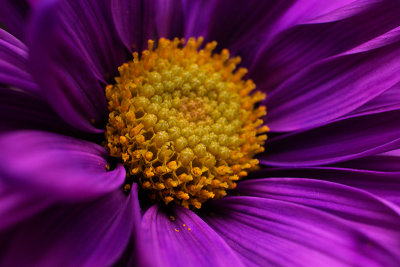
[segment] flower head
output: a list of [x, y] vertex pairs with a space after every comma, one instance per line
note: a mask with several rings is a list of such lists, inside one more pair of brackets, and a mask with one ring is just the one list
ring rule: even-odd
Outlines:
[[396, 266], [400, 264], [399, 150], [400, 146], [399, 105], [399, 21], [400, 3], [394, 0], [360, 1], [226, 1], [222, 0], [196, 1], [59, 0], [19, 1], [4, 0], [0, 4], [0, 23], [5, 27], [0, 32], [0, 192], [0, 266], [108, 266], [112, 265], [133, 266], [263, 266], [267, 265], [300, 266]]

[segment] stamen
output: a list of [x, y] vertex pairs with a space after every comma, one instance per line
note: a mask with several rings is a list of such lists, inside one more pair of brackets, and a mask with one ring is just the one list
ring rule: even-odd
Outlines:
[[270, 130], [263, 124], [262, 117], [267, 114], [264, 106], [255, 107], [256, 104], [265, 98], [265, 94], [255, 91], [255, 85], [252, 81], [242, 79], [248, 70], [241, 68], [237, 69], [240, 57], [230, 58], [228, 50], [224, 50], [220, 53], [212, 53], [216, 46], [216, 42], [207, 43], [201, 50], [202, 38], [190, 38], [186, 44], [184, 39], [160, 39], [156, 48], [154, 41], [149, 41], [149, 50], [143, 51], [140, 58], [138, 53], [133, 53], [133, 60], [124, 64], [119, 68], [120, 76], [115, 78], [117, 84], [107, 86], [106, 93], [110, 113], [106, 131], [107, 147], [113, 157], [121, 159], [127, 171], [127, 176], [137, 181], [153, 200], [161, 200], [168, 204], [173, 202], [188, 208], [201, 208], [202, 204], [209, 199], [217, 199], [225, 196], [228, 190], [236, 187], [236, 182], [258, 166], [258, 159], [253, 159], [256, 154], [264, 151], [265, 133]]

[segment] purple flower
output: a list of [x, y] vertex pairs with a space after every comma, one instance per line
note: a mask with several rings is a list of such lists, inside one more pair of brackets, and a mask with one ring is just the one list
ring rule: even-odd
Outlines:
[[[336, 1], [304, 0], [239, 1], [221, 0], [196, 1], [74, 0], [1, 0], [0, 5], [0, 22], [6, 30], [0, 30], [0, 266], [108, 266], [112, 265], [173, 266], [400, 266], [400, 122], [400, 3], [395, 0], [341, 0]], [[252, 172], [227, 197], [208, 201], [202, 209], [195, 211], [176, 205], [147, 204], [138, 185], [133, 183], [129, 194], [124, 193], [126, 169], [112, 158], [102, 145], [108, 110], [104, 87], [113, 83], [120, 65], [131, 59], [131, 52], [146, 50], [148, 39], [203, 36], [206, 42], [218, 41], [218, 52], [225, 48], [242, 58], [241, 65], [249, 70], [247, 76], [268, 96], [264, 102], [268, 110], [266, 121], [271, 130], [264, 152], [258, 156], [262, 169]]]

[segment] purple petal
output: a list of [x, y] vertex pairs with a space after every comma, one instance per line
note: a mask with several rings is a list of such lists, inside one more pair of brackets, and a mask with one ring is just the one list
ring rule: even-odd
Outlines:
[[15, 36], [21, 39], [23, 39], [24, 34], [26, 29], [27, 18], [30, 10], [29, 4], [24, 0], [2, 0], [0, 3], [0, 23], [10, 32]]
[[[181, 1], [169, 0], [156, 0], [154, 6], [155, 4], [155, 13], [157, 32], [160, 37], [165, 37], [171, 39], [176, 37], [180, 38], [184, 35], [183, 31], [185, 26], [183, 15], [183, 6]], [[201, 3], [199, 1], [191, 3]], [[193, 35], [188, 37], [194, 37]]]
[[[376, 1], [365, 1], [348, 1], [347, 5], [316, 17], [311, 17], [313, 10], [306, 11], [304, 16], [309, 18], [298, 21], [285, 20], [279, 23], [260, 40], [250, 48], [243, 48], [243, 57], [249, 56], [254, 62], [251, 68], [250, 72], [258, 87], [270, 92], [277, 88], [280, 84], [303, 69], [323, 59], [342, 53], [379, 36], [399, 26], [400, 19], [397, 15], [400, 11], [400, 7], [397, 2], [392, 0]], [[273, 37], [273, 33], [279, 31], [279, 27], [285, 30]], [[326, 5], [326, 2], [320, 2], [321, 5]], [[314, 1], [307, 1], [310, 5]], [[298, 11], [293, 9], [294, 14]], [[336, 4], [345, 4], [340, 2]]]
[[71, 134], [76, 134], [76, 132], [59, 117], [50, 107], [46, 102], [36, 96], [27, 93], [14, 88], [4, 88], [0, 87], [0, 132], [16, 129], [36, 129], [49, 130]]
[[3, 220], [0, 220], [0, 231], [6, 228], [10, 227], [31, 216], [32, 216], [50, 206], [54, 202], [50, 199], [52, 198], [42, 195], [31, 193], [28, 188], [21, 186], [11, 186], [0, 179], [0, 216]]
[[[390, 250], [380, 243], [380, 239], [368, 235], [369, 231], [363, 231], [358, 224], [346, 220], [328, 212], [302, 204], [292, 203], [296, 201], [270, 199], [268, 194], [268, 198], [260, 197], [228, 197], [212, 203], [215, 208], [213, 213], [205, 218], [212, 228], [216, 230], [239, 255], [246, 266], [351, 266], [355, 265], [366, 266], [394, 266], [400, 263], [399, 255], [393, 253], [394, 247]], [[398, 216], [386, 210], [373, 212], [369, 215], [381, 215], [385, 224], [377, 228], [379, 238], [389, 233], [396, 236], [387, 236], [387, 241], [392, 241], [391, 245], [398, 245], [399, 241], [398, 221]], [[319, 200], [318, 191], [305, 195], [305, 202], [312, 201], [313, 197]], [[357, 209], [365, 206], [350, 208], [342, 206], [348, 210], [355, 210], [362, 213], [364, 211]], [[271, 183], [270, 191], [277, 190], [279, 195], [279, 187], [275, 188]], [[326, 205], [336, 205], [327, 199]], [[337, 195], [338, 201], [342, 201], [341, 196]], [[383, 228], [389, 225], [391, 228], [387, 230]], [[325, 196], [323, 191], [320, 198]], [[367, 218], [375, 220], [372, 216]], [[294, 194], [293, 199], [297, 200]]]
[[362, 158], [337, 164], [335, 166], [355, 169], [366, 170], [376, 171], [381, 172], [385, 172], [396, 173], [400, 174], [400, 155], [398, 154], [400, 150], [394, 150], [396, 151], [391, 151], [380, 154]]
[[211, 41], [216, 40], [222, 48], [229, 48], [235, 54], [241, 49], [246, 50], [251, 49], [254, 53], [268, 41], [267, 35], [274, 35], [291, 26], [311, 19], [342, 6], [349, 2], [350, 0], [325, 2], [305, 0], [295, 1], [259, 1], [255, 0], [245, 1], [239, 1], [234, 4], [228, 0], [217, 1], [213, 0], [203, 1], [192, 1], [188, 0], [183, 2], [185, 33], [185, 37], [200, 36], [204, 36], [206, 41]]
[[396, 122], [400, 120], [400, 111], [392, 111], [383, 113], [357, 117], [329, 124], [312, 130], [285, 135], [277, 138], [272, 138], [266, 145], [266, 152], [258, 157], [262, 164], [278, 166], [308, 166], [325, 164], [344, 161], [358, 158], [395, 149], [400, 147], [400, 125]]
[[121, 187], [125, 177], [125, 170], [122, 165], [118, 165], [114, 170], [108, 171], [109, 165], [105, 158], [108, 156], [107, 150], [93, 143], [55, 134], [37, 131], [21, 131], [3, 134], [0, 139], [0, 145], [2, 148], [0, 154], [0, 177], [16, 184], [23, 185], [30, 188], [33, 192], [44, 193], [56, 199], [72, 201], [78, 201], [95, 198], [110, 192]]
[[387, 156], [385, 155], [389, 156], [400, 157], [400, 149], [396, 149], [396, 150], [389, 151], [379, 154], [380, 155]]
[[[182, 5], [184, 25], [184, 37], [186, 38], [204, 36], [206, 41], [209, 41], [207, 37], [207, 31], [210, 27], [209, 26], [213, 11], [215, 7], [218, 3], [218, 1], [211, 0], [205, 1], [195, 1], [183, 0]], [[176, 27], [178, 26], [172, 25], [170, 27]]]
[[37, 94], [40, 92], [38, 87], [27, 70], [27, 64], [28, 52], [26, 46], [16, 38], [0, 28], [0, 83], [8, 86], [20, 88], [29, 92]]
[[268, 124], [272, 131], [292, 131], [317, 126], [344, 115], [354, 110], [399, 83], [400, 78], [396, 73], [400, 71], [399, 59], [400, 55], [397, 51], [400, 47], [400, 27], [372, 41], [354, 49], [342, 55], [324, 60], [301, 71], [283, 83], [268, 96], [267, 103], [269, 110]]
[[154, 39], [153, 34], [155, 29], [154, 14], [154, 10], [155, 6], [152, 0], [111, 0], [111, 7], [113, 19], [118, 33], [125, 46], [131, 51], [135, 50], [140, 51], [147, 48], [147, 41], [150, 39]]
[[[290, 202], [314, 208], [328, 213], [345, 220], [377, 242], [393, 253], [400, 261], [400, 256], [397, 249], [400, 245], [400, 225], [399, 221], [400, 213], [400, 208], [365, 191], [356, 188], [345, 186], [340, 184], [317, 180], [294, 178], [270, 178], [266, 179], [260, 179], [241, 183], [238, 188], [239, 192], [247, 195]], [[319, 177], [323, 178], [323, 174]]]
[[343, 117], [345, 118], [359, 116], [384, 112], [394, 110], [400, 109], [400, 83], [394, 86], [375, 98], [363, 105], [358, 108], [349, 114]]
[[[400, 161], [398, 157], [396, 161], [387, 157], [378, 158], [378, 156], [372, 156], [360, 160], [352, 161], [332, 167], [314, 167], [287, 169], [265, 169], [254, 174], [252, 174], [252, 178], [259, 177], [289, 177], [308, 178], [333, 182], [349, 186], [367, 191], [381, 198], [394, 203], [400, 206], [400, 169], [399, 171]], [[360, 167], [367, 168], [383, 168], [388, 169], [388, 166], [395, 168], [397, 168], [397, 171], [367, 170], [360, 169]]]
[[56, 33], [57, 38], [64, 38], [73, 46], [69, 48], [78, 50], [80, 55], [93, 72], [98, 80], [106, 82], [118, 74], [118, 68], [126, 59], [127, 52], [116, 31], [113, 21], [110, 0], [103, 1], [91, 0], [86, 1], [72, 0], [68, 1], [58, 0], [41, 0], [35, 5], [40, 13], [43, 8], [51, 8], [52, 10], [47, 12], [54, 12], [53, 18], [56, 22], [57, 26], [55, 26], [59, 32]]
[[0, 265], [7, 266], [111, 266], [122, 254], [130, 239], [133, 227], [139, 219], [136, 215], [135, 205], [138, 201], [135, 189], [127, 198], [120, 189], [116, 191], [91, 202], [73, 205], [56, 206], [43, 212], [25, 223], [19, 225], [9, 232], [11, 237], [8, 242], [0, 244], [2, 255], [0, 259]]
[[[258, 1], [254, 0], [246, 1], [239, 1], [234, 4], [228, 0], [217, 1], [213, 0], [201, 1], [196, 1], [184, 0], [182, 4], [183, 9], [184, 29], [184, 34], [185, 38], [203, 36], [207, 42], [216, 40], [219, 44], [221, 48], [228, 48], [235, 53], [237, 49], [235, 47], [252, 43], [254, 37], [260, 34], [260, 32], [264, 33], [270, 30], [273, 23], [293, 4], [292, 1]], [[171, 27], [176, 27], [179, 25], [171, 25]]]
[[142, 226], [145, 239], [145, 243], [149, 244], [149, 253], [150, 251], [156, 266], [226, 266], [231, 263], [235, 266], [242, 266], [241, 262], [227, 244], [200, 218], [193, 212], [182, 207], [176, 207], [173, 215], [175, 219], [172, 221], [166, 213], [155, 205], [145, 212], [142, 222]]
[[[103, 132], [94, 126], [102, 127], [105, 122], [107, 111], [107, 105], [103, 89], [99, 82], [95, 77], [87, 58], [80, 48], [80, 45], [87, 40], [79, 38], [76, 34], [84, 34], [75, 28], [79, 29], [79, 25], [72, 24], [68, 25], [66, 19], [60, 14], [60, 10], [67, 11], [55, 0], [44, 0], [39, 3], [33, 17], [30, 34], [31, 67], [33, 76], [37, 81], [52, 106], [63, 119], [76, 128], [85, 131], [94, 133]], [[64, 4], [69, 1], [63, 1]], [[100, 57], [102, 53], [97, 54]], [[66, 14], [72, 16], [73, 14]]]

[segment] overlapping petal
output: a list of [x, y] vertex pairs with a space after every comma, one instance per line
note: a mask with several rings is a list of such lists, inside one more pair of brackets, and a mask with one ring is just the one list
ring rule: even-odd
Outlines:
[[[184, 36], [184, 30], [185, 26], [183, 14], [183, 5], [182, 1], [166, 0], [168, 1], [162, 0], [155, 0], [155, 24], [157, 32], [160, 37], [165, 37], [171, 39]], [[201, 2], [197, 2], [198, 4]]]
[[92, 199], [108, 193], [116, 189], [121, 187], [125, 177], [125, 170], [122, 165], [117, 165], [115, 169], [108, 171], [109, 167], [107, 160], [108, 154], [105, 149], [96, 144], [66, 136], [38, 131], [20, 131], [3, 134], [0, 138], [0, 145], [2, 149], [0, 153], [0, 177], [10, 183], [17, 185], [22, 186], [21, 191], [27, 190], [44, 194], [50, 196], [56, 200], [62, 200], [70, 202]]
[[6, 88], [0, 87], [0, 132], [17, 129], [33, 129], [50, 130], [64, 133], [65, 134], [76, 132], [59, 117], [44, 100], [39, 97], [20, 90], [16, 88]]
[[23, 39], [26, 30], [26, 26], [29, 14], [30, 8], [28, 2], [25, 0], [2, 0], [0, 3], [0, 23], [7, 28], [7, 30], [13, 34], [13, 35], [19, 37], [17, 38]]
[[26, 219], [38, 213], [52, 204], [53, 204], [52, 198], [44, 195], [37, 194], [28, 190], [21, 190], [21, 186], [8, 184], [4, 181], [0, 179], [0, 216], [2, 219], [0, 222], [0, 231], [17, 224], [21, 221]]
[[371, 266], [395, 266], [399, 263], [400, 259], [396, 249], [399, 245], [400, 239], [400, 233], [399, 214], [376, 198], [362, 191], [331, 183], [301, 179], [282, 179], [268, 179], [250, 180], [239, 184], [238, 192], [252, 197], [236, 196], [228, 197], [212, 204], [216, 207], [211, 217], [206, 215], [205, 219], [228, 243], [241, 257], [245, 264], [249, 266], [270, 265], [295, 266], [305, 266], [325, 264], [332, 266], [364, 265]]
[[[184, 31], [185, 37], [198, 36], [204, 36], [207, 41], [217, 40], [222, 48], [228, 48], [236, 55], [242, 49], [255, 56], [258, 50], [268, 43], [268, 40], [280, 32], [292, 26], [319, 16], [351, 2], [350, 0], [333, 1], [329, 3], [311, 0], [290, 1], [240, 1], [233, 5], [231, 1], [227, 0], [220, 1], [210, 0], [206, 1], [183, 1], [183, 12], [185, 29]], [[252, 60], [253, 56], [249, 56], [244, 59], [246, 63]]]
[[103, 81], [114, 76], [117, 71], [117, 67], [123, 62], [125, 54], [122, 43], [116, 40], [115, 33], [106, 1], [99, 3], [92, 1], [70, 1], [44, 0], [37, 4], [33, 16], [29, 37], [29, 46], [31, 53], [31, 71], [47, 97], [48, 101], [61, 117], [73, 126], [81, 130], [89, 132], [102, 132], [97, 127], [104, 127], [107, 111], [107, 105], [104, 94], [104, 90], [99, 81]]
[[304, 132], [296, 132], [276, 138], [272, 138], [266, 145], [268, 149], [259, 157], [262, 164], [278, 166], [306, 166], [327, 164], [337, 162], [354, 159], [395, 149], [400, 148], [400, 126], [397, 122], [400, 118], [400, 112], [396, 110], [382, 113], [356, 117], [349, 119], [343, 120]]
[[[400, 25], [400, 18], [396, 15], [399, 11], [397, 0], [384, 0], [372, 1], [356, 0], [354, 1], [334, 1], [334, 8], [316, 14], [314, 9], [303, 4], [304, 8], [293, 8], [271, 31], [276, 32], [283, 28], [278, 34], [270, 34], [271, 38], [260, 44], [254, 44], [254, 49], [248, 49], [248, 53], [253, 56], [251, 60], [255, 63], [250, 68], [251, 76], [256, 82], [259, 88], [270, 92], [277, 88], [284, 81], [310, 65], [329, 57], [340, 54], [384, 34]], [[306, 11], [303, 15], [295, 19], [295, 13]], [[299, 5], [303, 2], [311, 3], [314, 1], [294, 1]], [[318, 1], [318, 4], [326, 5], [327, 3]], [[259, 51], [255, 54], [251, 54], [255, 51]]]
[[27, 48], [23, 43], [13, 36], [7, 32], [0, 28], [0, 83], [12, 87], [16, 87], [28, 91], [28, 92], [38, 94], [40, 90], [29, 73], [27, 68], [28, 56], [28, 52]]
[[336, 166], [341, 167], [358, 169], [363, 170], [369, 170], [381, 172], [400, 173], [400, 150], [394, 150], [375, 155], [358, 159], [337, 164]]
[[400, 28], [395, 29], [376, 39], [339, 56], [327, 59], [309, 67], [288, 79], [270, 94], [266, 104], [270, 109], [268, 123], [272, 131], [290, 131], [312, 127], [323, 124], [351, 112], [399, 83], [400, 79], [397, 74], [400, 70], [398, 50], [400, 46]]
[[391, 88], [387, 90], [383, 93], [350, 113], [344, 116], [344, 118], [359, 116], [384, 112], [394, 110], [400, 109], [400, 84], [397, 84]]
[[[147, 48], [147, 41], [150, 39], [154, 39], [155, 23], [154, 13], [156, 8], [162, 8], [155, 4], [153, 0], [111, 0], [112, 17], [119, 35], [126, 48], [132, 51], [141, 51]], [[163, 1], [157, 4], [165, 4], [170, 1]]]
[[193, 212], [182, 207], [175, 207], [172, 221], [166, 212], [156, 205], [154, 205], [146, 211], [143, 218], [142, 225], [145, 244], [149, 244], [147, 253], [153, 253], [153, 262], [155, 266], [225, 266], [231, 264], [242, 267], [242, 263], [229, 246], [206, 223]]
[[[367, 235], [372, 239], [380, 244], [400, 260], [400, 256], [397, 249], [400, 245], [400, 225], [399, 221], [400, 213], [400, 208], [385, 200], [358, 188], [354, 187], [345, 186], [341, 184], [309, 179], [289, 178], [270, 178], [243, 182], [239, 187], [237, 191], [248, 195], [291, 202], [314, 208], [328, 213], [345, 220], [352, 226]], [[390, 185], [383, 180], [379, 187], [388, 189]], [[327, 177], [334, 177], [335, 173], [333, 172]], [[319, 178], [324, 178], [324, 174], [320, 174]], [[338, 176], [338, 183], [343, 177]], [[366, 178], [365, 183], [370, 179]]]
[[120, 257], [130, 239], [133, 227], [138, 225], [138, 212], [136, 203], [138, 202], [136, 190], [132, 191], [128, 197], [123, 194], [121, 190], [117, 190], [100, 198], [87, 203], [82, 203], [78, 205], [58, 205], [43, 212], [8, 231], [8, 233], [12, 233], [12, 238], [8, 237], [6, 232], [0, 232], [0, 238], [1, 242], [0, 265], [5, 266], [27, 266], [31, 265], [46, 266], [110, 266]]
[[[339, 164], [333, 167], [316, 167], [294, 168], [284, 168], [264, 170], [257, 172], [252, 175], [253, 178], [262, 177], [295, 177], [320, 180], [329, 181], [345, 185], [364, 190], [393, 203], [399, 205], [400, 203], [400, 172], [398, 167], [399, 163], [399, 159], [395, 160], [386, 157], [381, 159], [377, 156], [371, 156], [361, 160], [357, 160]], [[369, 170], [357, 169], [357, 167], [380, 169], [382, 170]], [[397, 170], [389, 171], [390, 167], [398, 168]]]

